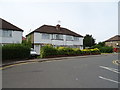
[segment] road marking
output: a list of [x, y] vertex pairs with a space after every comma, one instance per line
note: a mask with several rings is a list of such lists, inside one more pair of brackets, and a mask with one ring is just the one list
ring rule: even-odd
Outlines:
[[119, 82], [120, 84], [120, 82], [110, 79], [100, 76], [99, 77], [99, 78], [105, 80], [113, 82], [118, 84]]
[[120, 62], [119, 60], [113, 60], [112, 63], [118, 65], [120, 65], [120, 63], [117, 62]]
[[27, 64], [29, 63], [26, 62], [22, 63], [14, 64], [2, 67], [0, 69], [1, 70], [8, 68], [19, 65]]
[[118, 69], [108, 67], [102, 66], [98, 66], [100, 67], [107, 70], [114, 72], [119, 74], [120, 72], [118, 72]]

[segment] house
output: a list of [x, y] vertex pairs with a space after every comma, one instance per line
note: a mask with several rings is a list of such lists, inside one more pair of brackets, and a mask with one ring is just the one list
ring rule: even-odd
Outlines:
[[112, 46], [110, 47], [117, 48], [119, 45], [120, 47], [120, 35], [117, 35], [105, 41], [105, 45], [108, 46]]
[[50, 44], [54, 46], [54, 47], [61, 46], [74, 48], [78, 48], [83, 49], [83, 36], [80, 35], [68, 29], [61, 27], [59, 24], [55, 26], [48, 25], [44, 25], [38, 28], [27, 35], [26, 36], [27, 40], [30, 40], [32, 44], [35, 51], [39, 54], [40, 54], [40, 48], [45, 45], [48, 44]]
[[23, 30], [12, 24], [3, 19], [0, 18], [1, 25], [0, 23], [1, 27], [0, 25], [0, 43], [1, 45], [8, 44], [17, 43], [21, 43], [22, 41], [22, 36]]
[[26, 38], [22, 36], [22, 40], [26, 40]]
[[110, 46], [114, 48], [114, 52], [118, 52], [120, 49], [120, 35], [117, 35], [105, 41], [105, 45], [108, 46]]

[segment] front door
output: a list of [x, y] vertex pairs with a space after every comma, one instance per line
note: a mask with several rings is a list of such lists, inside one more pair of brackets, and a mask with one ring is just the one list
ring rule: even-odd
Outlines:
[[40, 55], [40, 45], [34, 45], [34, 49], [38, 55], [39, 53]]

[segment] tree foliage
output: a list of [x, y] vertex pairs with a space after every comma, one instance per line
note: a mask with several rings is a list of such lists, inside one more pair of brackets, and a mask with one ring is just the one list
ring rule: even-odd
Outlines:
[[83, 43], [84, 47], [90, 47], [94, 45], [95, 45], [95, 39], [91, 36], [93, 35], [86, 34], [86, 35], [83, 40]]

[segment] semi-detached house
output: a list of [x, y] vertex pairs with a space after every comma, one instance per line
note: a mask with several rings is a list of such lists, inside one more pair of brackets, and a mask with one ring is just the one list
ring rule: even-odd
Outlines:
[[27, 40], [30, 40], [35, 51], [39, 54], [40, 54], [40, 48], [45, 45], [48, 44], [50, 44], [56, 47], [59, 46], [69, 47], [74, 48], [78, 48], [83, 49], [83, 36], [76, 33], [68, 29], [61, 27], [59, 24], [55, 26], [48, 25], [44, 25], [38, 28], [27, 35], [26, 36]]
[[22, 36], [23, 30], [12, 24], [3, 19], [0, 18], [0, 45], [9, 44], [11, 44], [16, 43], [14, 44], [18, 43], [21, 43], [22, 41]]

